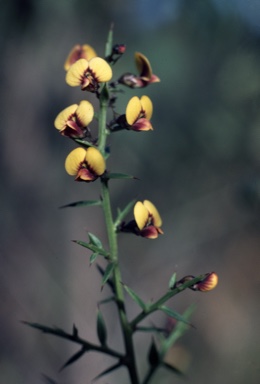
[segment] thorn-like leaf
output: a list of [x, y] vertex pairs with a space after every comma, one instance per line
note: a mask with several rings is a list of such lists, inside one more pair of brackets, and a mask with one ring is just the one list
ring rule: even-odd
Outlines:
[[100, 200], [89, 200], [85, 201], [79, 201], [67, 204], [59, 207], [61, 209], [69, 207], [74, 207], [91, 206], [98, 206], [102, 205], [102, 201]]
[[153, 326], [149, 327], [141, 326], [135, 328], [136, 331], [145, 332], [153, 332], [166, 334], [167, 332], [168, 331], [164, 328], [161, 328]]
[[111, 302], [114, 301], [115, 301], [115, 297], [114, 296], [110, 296], [112, 297], [109, 297], [105, 299], [98, 301], [98, 305], [106, 304]]
[[121, 173], [107, 173], [106, 176], [107, 179], [138, 179], [137, 177], [127, 174]]
[[[106, 282], [109, 286], [113, 293], [115, 292], [114, 285], [113, 281], [109, 278]], [[98, 270], [102, 277], [103, 279], [105, 272], [105, 270], [98, 264], [96, 264]]]
[[123, 285], [123, 286], [126, 291], [129, 295], [141, 308], [141, 309], [145, 310], [146, 306], [146, 305], [142, 300], [131, 288], [124, 284]]
[[176, 272], [174, 272], [170, 279], [169, 284], [169, 289], [173, 289], [176, 281], [176, 276], [177, 278]]
[[115, 264], [112, 262], [110, 262], [107, 266], [104, 272], [104, 274], [102, 280], [102, 287], [104, 286], [109, 279], [113, 272], [115, 267]]
[[160, 363], [160, 359], [159, 354], [157, 350], [155, 343], [153, 338], [151, 344], [150, 349], [148, 355], [148, 360], [151, 366], [156, 366]]
[[123, 363], [119, 362], [110, 367], [105, 370], [95, 377], [92, 381], [93, 383], [102, 377], [108, 374], [121, 367]]
[[102, 346], [104, 346], [106, 345], [107, 337], [107, 333], [104, 319], [101, 312], [98, 307], [97, 316], [97, 332], [98, 338]]
[[177, 312], [166, 306], [161, 306], [157, 309], [161, 310], [169, 316], [176, 319], [178, 321], [184, 322], [186, 324], [192, 326], [192, 324], [183, 316]]
[[82, 348], [76, 353], [61, 367], [59, 371], [61, 372], [64, 369], [68, 366], [74, 363], [75, 362], [88, 351], [87, 349], [83, 347], [84, 348]]
[[105, 258], [109, 257], [109, 253], [107, 252], [102, 248], [97, 247], [97, 246], [90, 243], [87, 243], [83, 241], [77, 240], [72, 240], [72, 241], [81, 246], [87, 248], [95, 253], [95, 252], [102, 256], [107, 257]]
[[89, 238], [90, 244], [92, 244], [101, 249], [103, 249], [103, 246], [101, 241], [98, 237], [93, 234], [89, 232], [88, 234]]
[[72, 333], [74, 337], [78, 337], [78, 330], [76, 326], [75, 325], [74, 323], [73, 326], [73, 333]]
[[90, 257], [90, 265], [92, 265], [95, 261], [99, 255], [98, 253], [93, 253]]
[[170, 372], [172, 372], [176, 374], [184, 376], [183, 372], [182, 372], [177, 368], [173, 366], [166, 362], [163, 362], [162, 365], [163, 366], [168, 369], [172, 371]]
[[115, 228], [117, 228], [117, 226], [121, 224], [121, 223], [127, 215], [133, 208], [135, 203], [136, 203], [136, 199], [135, 199], [131, 201], [130, 201], [122, 211], [119, 208], [118, 213], [118, 215], [115, 221], [115, 225], [114, 223]]
[[48, 376], [44, 374], [42, 374], [42, 378], [43, 377], [45, 383], [48, 384], [57, 384], [59, 383]]
[[90, 142], [84, 139], [79, 139], [75, 138], [74, 141], [78, 143], [79, 144], [80, 144], [84, 147], [88, 148], [89, 147], [93, 147], [93, 143]]

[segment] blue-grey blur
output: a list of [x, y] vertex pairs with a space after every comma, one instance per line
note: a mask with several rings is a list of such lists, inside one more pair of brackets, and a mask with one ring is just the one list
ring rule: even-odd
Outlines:
[[[102, 213], [99, 207], [58, 209], [62, 205], [78, 200], [95, 199], [99, 196], [99, 183], [76, 183], [64, 171], [64, 159], [75, 146], [71, 140], [61, 137], [53, 125], [56, 115], [64, 108], [85, 98], [93, 102], [93, 96], [66, 85], [63, 64], [68, 53], [75, 43], [92, 45], [101, 57], [110, 23], [114, 22], [114, 42], [126, 44], [126, 52], [114, 69], [114, 79], [124, 72], [134, 72], [134, 51], [147, 55], [160, 82], [138, 91], [125, 89], [118, 104], [118, 112], [123, 113], [127, 102], [134, 95], [148, 95], [154, 102], [153, 133], [119, 132], [109, 137], [112, 156], [108, 163], [111, 170], [135, 175], [139, 180], [112, 181], [111, 189], [114, 208], [123, 207], [133, 198], [151, 200], [162, 214], [164, 235], [154, 241], [123, 234], [119, 242], [123, 281], [132, 288], [146, 301], [156, 299], [166, 291], [170, 277], [176, 271], [179, 278], [214, 271], [219, 275], [219, 286], [209, 293], [186, 291], [167, 304], [176, 311], [183, 312], [192, 302], [198, 306], [192, 320], [197, 329], [192, 329], [181, 339], [168, 357], [168, 361], [187, 369], [188, 383], [255, 384], [259, 382], [259, 287], [260, 221], [260, 4], [259, 0], [94, 0], [10, 0], [2, 1], [0, 17], [1, 81], [0, 105], [1, 109], [1, 200], [0, 336], [0, 382], [6, 384], [25, 384], [46, 383], [46, 375], [58, 384], [75, 384], [90, 383], [92, 378], [115, 361], [101, 355], [89, 354], [59, 374], [59, 369], [78, 347], [68, 342], [44, 335], [21, 324], [21, 320], [59, 326], [69, 331], [75, 323], [81, 336], [96, 343], [96, 302], [109, 295], [109, 290], [100, 291], [100, 277], [94, 266], [89, 268], [89, 253], [70, 241], [74, 239], [85, 240], [87, 231], [94, 233], [107, 245]], [[116, 317], [115, 305], [101, 306], [109, 331], [109, 345], [122, 350], [122, 340]], [[147, 364], [145, 353], [149, 346], [149, 335], [138, 334], [135, 339], [140, 373], [144, 375]], [[182, 379], [160, 370], [151, 383], [184, 383]], [[128, 383], [127, 373], [123, 370], [102, 379], [100, 383]], [[151, 317], [152, 324], [164, 326], [167, 320], [164, 314], [156, 314]], [[127, 299], [129, 317], [133, 318], [138, 312], [137, 306]]]

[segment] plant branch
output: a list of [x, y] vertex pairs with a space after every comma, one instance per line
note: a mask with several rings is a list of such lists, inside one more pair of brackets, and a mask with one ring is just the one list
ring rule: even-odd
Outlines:
[[137, 324], [138, 324], [148, 316], [152, 313], [160, 309], [161, 306], [167, 301], [177, 294], [188, 288], [192, 286], [198, 282], [203, 280], [205, 277], [205, 275], [201, 275], [187, 282], [186, 282], [180, 286], [173, 289], [169, 291], [158, 300], [157, 301], [146, 308], [141, 312], [131, 321], [130, 325], [133, 331], [136, 329]]

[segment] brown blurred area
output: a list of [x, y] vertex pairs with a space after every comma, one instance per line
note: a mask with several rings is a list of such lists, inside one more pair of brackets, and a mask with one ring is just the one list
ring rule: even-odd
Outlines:
[[[110, 295], [108, 290], [100, 291], [100, 277], [95, 267], [89, 268], [89, 253], [72, 243], [71, 239], [85, 240], [87, 230], [95, 234], [107, 243], [102, 213], [98, 207], [58, 209], [61, 205], [78, 200], [95, 199], [99, 196], [99, 183], [88, 184], [76, 183], [64, 172], [64, 159], [75, 144], [60, 136], [52, 125], [56, 115], [65, 107], [86, 98], [91, 101], [93, 97], [65, 84], [63, 63], [73, 44], [89, 43], [102, 55], [109, 26], [114, 21], [114, 42], [127, 44], [127, 51], [114, 69], [115, 80], [124, 72], [135, 71], [133, 56], [136, 50], [149, 57], [155, 74], [161, 78], [161, 82], [142, 90], [125, 90], [118, 103], [118, 112], [123, 113], [129, 97], [148, 94], [154, 102], [153, 133], [120, 132], [110, 136], [111, 154], [109, 164], [110, 170], [133, 174], [141, 180], [114, 181], [111, 186], [114, 209], [125, 206], [131, 198], [150, 199], [162, 214], [164, 235], [154, 241], [122, 235], [119, 242], [123, 280], [145, 300], [156, 299], [167, 290], [170, 277], [176, 270], [178, 278], [214, 271], [220, 276], [217, 290], [205, 294], [186, 290], [167, 304], [175, 310], [182, 312], [192, 303], [196, 303], [192, 329], [178, 342], [168, 359], [188, 368], [188, 382], [194, 384], [205, 383], [254, 384], [259, 382], [259, 289], [260, 131], [260, 29], [245, 16], [254, 14], [254, 20], [260, 20], [260, 10], [255, 1], [241, 11], [241, 1], [232, 1], [233, 7], [219, 9], [214, 1], [100, 1], [11, 0], [1, 5], [0, 27], [1, 63], [1, 160], [0, 325], [0, 383], [31, 384], [46, 382], [44, 374], [61, 384], [91, 383], [92, 378], [115, 361], [92, 352], [59, 374], [59, 369], [78, 347], [67, 342], [40, 333], [21, 324], [23, 320], [58, 326], [69, 331], [75, 323], [81, 336], [96, 343], [96, 302]], [[122, 340], [116, 317], [115, 306], [102, 306], [109, 330], [109, 345], [122, 349]], [[148, 365], [143, 353], [149, 348], [150, 336], [139, 334], [135, 338], [141, 375]], [[161, 370], [151, 383], [180, 383], [184, 381]], [[126, 373], [122, 371], [101, 379], [101, 383], [115, 382], [128, 383]], [[161, 313], [150, 318], [156, 324], [162, 326], [168, 321]], [[138, 313], [138, 307], [127, 299], [130, 319]]]

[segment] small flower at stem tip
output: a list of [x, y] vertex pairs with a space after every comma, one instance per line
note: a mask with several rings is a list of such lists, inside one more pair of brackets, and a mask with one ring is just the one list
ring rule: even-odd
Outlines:
[[65, 71], [69, 71], [68, 70], [71, 66], [73, 64], [78, 60], [82, 58], [87, 59], [85, 60], [90, 60], [95, 57], [97, 56], [97, 55], [94, 49], [89, 45], [80, 45], [78, 44], [74, 46], [70, 52], [64, 64], [64, 67]]
[[109, 81], [112, 77], [112, 70], [109, 64], [103, 59], [99, 57], [94, 57], [89, 61], [83, 58], [76, 61], [69, 69], [66, 75], [66, 81], [68, 85], [73, 86], [81, 86], [81, 90], [86, 90], [90, 92], [95, 92], [99, 89], [99, 84], [105, 82]]
[[[191, 289], [195, 291], [207, 292], [213, 289], [217, 286], [218, 282], [218, 275], [214, 272], [210, 272], [212, 273], [207, 273], [202, 281], [196, 283], [189, 287]], [[184, 284], [185, 282], [193, 280], [196, 276], [189, 275], [182, 278], [182, 279], [175, 283], [175, 284], [173, 288], [177, 288]]]

